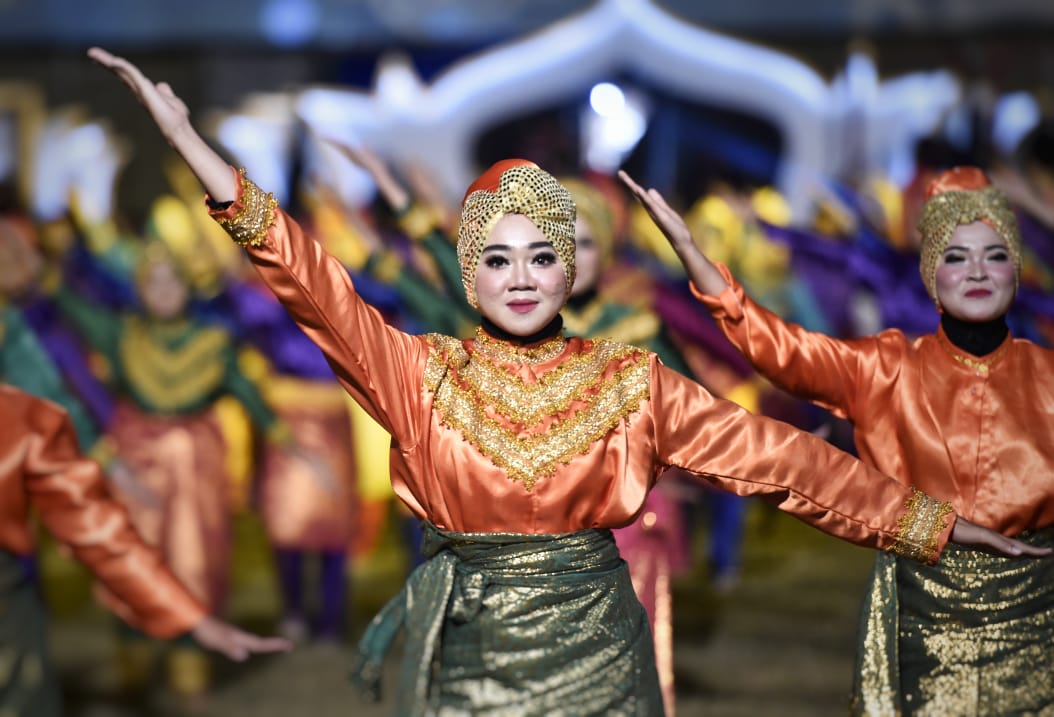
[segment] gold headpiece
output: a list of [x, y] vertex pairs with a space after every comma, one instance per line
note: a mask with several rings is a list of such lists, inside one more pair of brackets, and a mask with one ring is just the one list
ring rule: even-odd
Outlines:
[[467, 299], [472, 306], [478, 308], [475, 290], [475, 279], [485, 242], [497, 222], [507, 214], [522, 214], [532, 221], [552, 245], [563, 266], [567, 281], [568, 296], [575, 279], [575, 206], [568, 191], [554, 177], [531, 162], [513, 159], [498, 162], [485, 172], [469, 187], [463, 200], [457, 247]]
[[980, 169], [973, 167], [957, 167], [940, 174], [930, 185], [918, 224], [921, 241], [920, 273], [932, 300], [937, 301], [936, 272], [942, 256], [957, 226], [982, 221], [992, 227], [1005, 242], [1016, 271], [1015, 284], [1019, 283], [1022, 266], [1021, 240], [1015, 216], [1005, 195], [992, 185]]

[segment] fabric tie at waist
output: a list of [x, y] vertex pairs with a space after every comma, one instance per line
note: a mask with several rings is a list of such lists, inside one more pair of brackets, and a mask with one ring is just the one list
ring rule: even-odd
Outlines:
[[[400, 672], [397, 714], [420, 714], [431, 697], [434, 662], [442, 650], [440, 643], [444, 621], [463, 626], [478, 619], [489, 589], [498, 585], [550, 589], [554, 601], [581, 586], [590, 586], [626, 569], [609, 530], [588, 530], [556, 535], [485, 533], [459, 533], [441, 530], [425, 521], [422, 552], [428, 559], [408, 577], [405, 587], [372, 620], [359, 644], [359, 657], [351, 678], [368, 699], [379, 700], [383, 659], [400, 629], [407, 629], [404, 658]], [[541, 590], [543, 603], [550, 591]], [[634, 608], [644, 615], [634, 597]], [[650, 646], [644, 617], [644, 633]], [[542, 611], [551, 606], [539, 604]]]

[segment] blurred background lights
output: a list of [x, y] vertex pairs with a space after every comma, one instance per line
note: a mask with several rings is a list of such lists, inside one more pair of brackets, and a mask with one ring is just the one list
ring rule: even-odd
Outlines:
[[1040, 123], [1042, 113], [1040, 104], [1030, 92], [1021, 91], [1003, 95], [995, 104], [992, 132], [994, 142], [1003, 153], [1009, 155], [1015, 151], [1024, 137]]
[[262, 34], [273, 44], [284, 47], [293, 47], [307, 44], [316, 35], [320, 20], [320, 13], [315, 0], [269, 0], [261, 5], [259, 12], [259, 21]]
[[590, 105], [595, 113], [603, 117], [612, 117], [621, 113], [625, 106], [625, 96], [622, 90], [617, 85], [606, 82], [595, 84], [590, 93]]
[[616, 171], [644, 135], [647, 127], [647, 104], [643, 96], [636, 93], [627, 93], [615, 84], [604, 82], [594, 86], [590, 93], [589, 110], [583, 113], [581, 120], [582, 144], [585, 164], [594, 171], [609, 173]]

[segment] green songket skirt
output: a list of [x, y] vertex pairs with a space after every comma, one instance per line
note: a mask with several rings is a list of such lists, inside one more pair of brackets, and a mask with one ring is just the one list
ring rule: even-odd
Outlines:
[[381, 661], [401, 627], [406, 634], [394, 715], [663, 715], [663, 708], [647, 616], [633, 590], [628, 571], [609, 530], [587, 530], [557, 535], [444, 532], [425, 522], [424, 553], [429, 559], [409, 576], [405, 587], [372, 621], [359, 645], [360, 657], [352, 678], [371, 696], [379, 696]]
[[0, 549], [0, 714], [4, 717], [58, 717], [62, 712], [62, 702], [58, 683], [48, 651], [45, 609], [35, 587], [27, 577], [22, 563], [16, 555]]
[[[1054, 559], [1002, 558], [948, 544], [937, 566], [927, 566], [885, 553], [878, 555], [864, 601], [851, 710], [853, 715], [969, 715], [1054, 714]], [[1039, 546], [1054, 546], [1054, 529], [1021, 534], [1018, 538]]]

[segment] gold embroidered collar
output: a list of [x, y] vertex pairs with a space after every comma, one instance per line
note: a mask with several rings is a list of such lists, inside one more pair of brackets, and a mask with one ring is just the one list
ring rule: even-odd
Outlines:
[[553, 360], [562, 353], [567, 343], [562, 332], [551, 338], [536, 344], [521, 346], [492, 337], [480, 327], [476, 330], [475, 347], [475, 352], [489, 359], [500, 362], [522, 364], [538, 364]]
[[991, 353], [983, 357], [978, 357], [965, 353], [951, 342], [941, 329], [938, 333], [938, 342], [951, 357], [956, 361], [972, 370], [979, 376], [987, 376], [993, 367], [1007, 352], [1013, 340], [1012, 336], [1008, 335], [1001, 345]]

